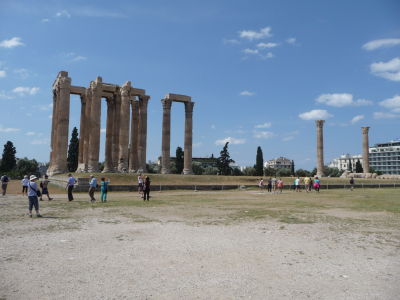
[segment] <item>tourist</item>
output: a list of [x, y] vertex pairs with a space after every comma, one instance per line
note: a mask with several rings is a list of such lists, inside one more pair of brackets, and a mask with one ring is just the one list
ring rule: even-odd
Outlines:
[[264, 187], [264, 183], [263, 178], [260, 178], [258, 185], [261, 191], [263, 191]]
[[143, 185], [144, 187], [143, 177], [141, 173], [140, 173], [137, 179], [138, 183], [138, 190], [139, 194], [143, 199]]
[[67, 188], [68, 192], [68, 200], [70, 201], [74, 200], [72, 192], [75, 184], [77, 183], [76, 179], [72, 176], [72, 174], [67, 175], [69, 176], [66, 188]]
[[276, 183], [279, 193], [283, 193], [282, 192], [284, 185], [283, 181], [280, 177], [279, 179]]
[[312, 177], [309, 177], [309, 180], [308, 189], [310, 193], [312, 191], [313, 183], [314, 183]]
[[38, 195], [40, 195], [40, 192], [37, 185], [35, 181], [36, 181], [37, 177], [35, 175], [31, 175], [30, 178], [28, 185], [28, 189], [29, 209], [29, 217], [32, 217], [32, 208], [34, 207], [36, 212], [36, 216], [38, 217], [42, 217], [39, 212], [39, 206]]
[[146, 176], [144, 181], [143, 192], [143, 198], [144, 202], [145, 200], [149, 201], [150, 195], [149, 197], [150, 193], [150, 184], [151, 182], [149, 177], [147, 176]]
[[316, 192], [319, 192], [320, 190], [320, 181], [318, 177], [315, 177], [314, 182], [314, 188]]
[[101, 202], [107, 202], [107, 200], [108, 186], [110, 182], [108, 178], [106, 182], [106, 180], [103, 176], [101, 179], [100, 187], [101, 187], [100, 193], [101, 191]]
[[297, 192], [301, 192], [300, 185], [300, 179], [301, 178], [297, 177], [294, 182], [295, 186], [295, 191]]
[[272, 179], [271, 176], [268, 180], [268, 182], [267, 186], [268, 192], [272, 192]]
[[5, 196], [7, 191], [7, 187], [9, 182], [9, 178], [6, 176], [8, 175], [4, 175], [0, 178], [2, 190], [2, 195]]
[[274, 176], [271, 181], [272, 183], [272, 190], [274, 194], [276, 191], [276, 186], [277, 180]]
[[95, 197], [94, 199], [94, 194], [96, 190], [97, 186], [97, 179], [93, 176], [95, 175], [91, 175], [90, 177], [89, 186], [89, 192], [90, 200], [92, 203], [96, 201]]
[[22, 188], [22, 195], [27, 195], [29, 182], [28, 175], [25, 175], [21, 182]]
[[353, 177], [351, 177], [349, 181], [350, 186], [350, 190], [353, 191], [354, 189], [354, 184], [355, 182]]
[[45, 175], [44, 179], [40, 184], [41, 189], [42, 187], [42, 192], [40, 197], [40, 201], [44, 200], [42, 199], [43, 195], [47, 195], [48, 201], [50, 201], [54, 199], [50, 197], [48, 189], [48, 185], [50, 181], [48, 179], [48, 175]]
[[309, 185], [311, 178], [310, 179], [307, 175], [304, 179], [304, 187], [307, 193], [308, 191], [309, 193]]

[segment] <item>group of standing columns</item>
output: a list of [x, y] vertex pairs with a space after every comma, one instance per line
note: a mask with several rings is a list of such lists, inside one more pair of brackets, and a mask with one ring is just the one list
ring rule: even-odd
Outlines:
[[67, 158], [70, 100], [70, 94], [80, 95], [81, 101], [80, 128], [78, 162], [77, 172], [99, 172], [99, 160], [101, 121], [101, 100], [106, 98], [107, 106], [107, 114], [104, 172], [146, 172], [147, 115], [147, 108], [149, 99], [144, 90], [131, 87], [131, 82], [127, 82], [121, 86], [103, 83], [101, 77], [97, 77], [95, 81], [91, 82], [88, 88], [73, 86], [67, 72], [61, 71], [58, 75], [53, 85], [53, 108], [50, 162], [48, 174], [52, 175], [67, 172]]
[[[317, 150], [317, 177], [324, 177], [324, 157], [323, 134], [323, 126], [325, 122], [324, 120], [315, 120], [316, 128], [317, 144], [316, 142]], [[369, 127], [361, 127], [362, 131], [362, 143], [363, 173], [369, 173], [369, 141], [368, 137]]]
[[191, 97], [183, 95], [173, 94], [168, 94], [161, 100], [163, 108], [162, 131], [162, 140], [161, 173], [164, 174], [170, 174], [170, 154], [171, 120], [171, 110], [172, 102], [180, 102], [184, 103], [185, 107], [185, 124], [184, 147], [184, 163], [183, 174], [192, 174], [192, 139], [193, 109], [195, 102], [191, 102]]

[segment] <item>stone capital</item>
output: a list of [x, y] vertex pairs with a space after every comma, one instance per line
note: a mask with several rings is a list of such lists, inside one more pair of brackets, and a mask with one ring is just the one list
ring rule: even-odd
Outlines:
[[171, 100], [167, 99], [161, 99], [162, 104], [163, 108], [163, 110], [171, 110], [172, 102]]
[[125, 83], [120, 89], [121, 97], [129, 97], [130, 99], [131, 94], [130, 96], [131, 88], [131, 82], [129, 81]]
[[148, 102], [150, 98], [150, 96], [144, 95], [146, 96], [141, 96], [139, 97], [139, 101], [140, 105], [143, 105], [143, 107], [147, 107]]
[[193, 109], [195, 102], [185, 102], [185, 113], [187, 114], [191, 114], [193, 113]]
[[62, 77], [59, 78], [58, 83], [58, 88], [61, 89], [69, 89], [71, 85], [71, 78], [62, 76]]
[[325, 122], [325, 120], [316, 120], [315, 123], [317, 127], [322, 128]]
[[362, 131], [362, 134], [368, 134], [369, 130], [370, 127], [361, 127]]

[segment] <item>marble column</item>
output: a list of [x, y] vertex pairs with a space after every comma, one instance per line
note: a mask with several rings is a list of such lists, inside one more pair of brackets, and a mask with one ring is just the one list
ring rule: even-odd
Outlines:
[[90, 87], [92, 96], [91, 111], [91, 122], [89, 126], [90, 133], [89, 138], [89, 151], [88, 172], [99, 172], [99, 156], [100, 144], [101, 106], [101, 91], [102, 81], [101, 77], [97, 77], [96, 80], [91, 82]]
[[131, 82], [129, 81], [122, 86], [120, 90], [121, 98], [120, 118], [119, 141], [119, 149], [118, 172], [124, 172], [124, 173], [128, 171], [128, 163], [129, 153], [128, 149], [129, 145], [130, 108], [130, 98]]
[[150, 97], [148, 96], [140, 96], [139, 99], [139, 133], [138, 156], [138, 173], [142, 173], [147, 171], [146, 162], [146, 151], [147, 145], [146, 147], [147, 139], [147, 110], [148, 102]]
[[325, 121], [323, 120], [316, 120], [315, 123], [316, 123], [317, 137], [317, 176], [319, 177], [323, 177], [324, 175], [324, 169], [323, 144], [323, 126]]
[[86, 121], [86, 95], [84, 94], [80, 95], [81, 101], [81, 113], [80, 120], [79, 141], [78, 160], [78, 164], [76, 172], [84, 172], [84, 168], [82, 171], [82, 166], [84, 165], [83, 161], [84, 145], [86, 135], [85, 132], [87, 128], [88, 125]]
[[121, 105], [121, 101], [120, 88], [118, 87], [114, 95], [115, 108], [114, 115], [114, 126], [113, 124], [114, 133], [112, 147], [112, 160], [114, 171], [118, 171], [119, 151], [119, 147], [120, 121]]
[[129, 164], [129, 172], [132, 173], [136, 172], [138, 168], [138, 132], [139, 126], [138, 128], [139, 114], [139, 103], [134, 98], [131, 102], [131, 120], [130, 143]]
[[192, 120], [193, 112], [194, 102], [186, 102], [185, 105], [185, 127], [184, 148], [184, 165], [183, 174], [187, 175], [188, 174], [192, 174], [192, 140], [193, 140], [192, 136], [193, 118]]
[[81, 165], [78, 164], [78, 168], [79, 172], [87, 172], [89, 160], [89, 142], [91, 123], [91, 117], [92, 95], [92, 90], [90, 89], [86, 89], [85, 97], [86, 101], [85, 119], [85, 123], [87, 128], [84, 130], [83, 147], [83, 158], [82, 156], [83, 161]]
[[170, 147], [171, 113], [171, 109], [172, 101], [168, 99], [163, 99], [161, 100], [163, 109], [162, 130], [162, 146], [161, 169], [161, 173], [164, 174], [169, 174], [170, 172]]
[[52, 164], [54, 164], [54, 155], [56, 152], [56, 144], [57, 144], [56, 140], [57, 134], [56, 136], [57, 128], [56, 130], [57, 124], [57, 106], [58, 104], [57, 93], [55, 89], [53, 89], [53, 105], [52, 120], [51, 139], [51, 147], [50, 158], [49, 169], [53, 168], [52, 167]]
[[115, 104], [112, 98], [108, 98], [106, 99], [107, 103], [107, 112], [106, 131], [105, 152], [105, 157], [104, 168], [102, 172], [105, 173], [113, 172], [116, 169], [114, 169], [112, 153], [113, 142], [114, 132], [114, 122]]
[[363, 173], [369, 173], [370, 168], [369, 165], [369, 136], [368, 138], [369, 128], [371, 127], [361, 127], [362, 131], [362, 152], [363, 164], [362, 162], [363, 169]]

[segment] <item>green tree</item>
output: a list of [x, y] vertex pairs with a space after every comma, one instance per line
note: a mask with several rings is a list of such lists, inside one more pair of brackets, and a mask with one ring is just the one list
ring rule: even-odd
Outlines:
[[228, 151], [228, 146], [229, 142], [226, 142], [225, 145], [220, 153], [220, 157], [217, 158], [217, 167], [221, 175], [230, 175], [231, 173], [232, 167], [231, 169], [230, 164], [235, 162], [234, 160], [230, 158], [230, 155]]
[[16, 159], [15, 155], [16, 153], [16, 149], [11, 141], [7, 141], [5, 145], [4, 146], [1, 163], [0, 168], [3, 172], [8, 172], [12, 170], [16, 167]]
[[218, 168], [209, 166], [204, 169], [204, 173], [202, 174], [209, 175], [214, 175], [218, 174], [219, 171]]
[[256, 176], [256, 169], [253, 167], [245, 167], [243, 170], [243, 175], [248, 176]]
[[276, 173], [276, 176], [281, 177], [286, 177], [291, 176], [291, 170], [287, 168], [280, 168], [282, 169], [278, 169]]
[[311, 172], [307, 170], [301, 169], [299, 169], [295, 171], [295, 176], [304, 177], [306, 177], [311, 176]]
[[195, 162], [192, 164], [192, 168], [193, 174], [198, 175], [202, 175], [204, 173], [204, 169], [201, 165], [200, 163]]
[[275, 176], [276, 172], [276, 169], [269, 167], [267, 168], [265, 168], [264, 171], [264, 176]]
[[264, 164], [263, 158], [263, 154], [262, 150], [260, 146], [258, 146], [257, 150], [256, 159], [256, 163], [254, 167], [256, 171], [256, 176], [263, 176], [263, 162]]
[[351, 172], [352, 172], [353, 169], [350, 157], [348, 160], [348, 166], [347, 170]]
[[293, 175], [294, 177], [295, 173], [295, 167], [293, 159], [291, 162], [291, 175]]
[[67, 168], [69, 172], [73, 172], [77, 169], [78, 165], [79, 146], [78, 131], [76, 127], [74, 127], [72, 133], [68, 150], [67, 163]]
[[356, 173], [363, 173], [363, 168], [359, 159], [358, 159], [355, 165], [355, 169]]
[[235, 176], [242, 176], [243, 174], [243, 172], [238, 168], [233, 168], [232, 175]]
[[184, 152], [181, 147], [177, 147], [176, 152], [176, 165], [175, 163], [176, 169], [176, 173], [181, 175], [184, 167]]
[[15, 174], [16, 176], [21, 178], [22, 177], [25, 175], [38, 175], [38, 167], [39, 167], [38, 163], [35, 159], [29, 160], [29, 159], [25, 157], [26, 158], [20, 159], [18, 161], [16, 167]]

